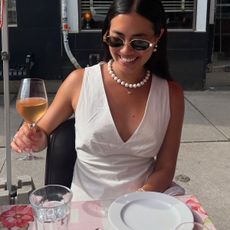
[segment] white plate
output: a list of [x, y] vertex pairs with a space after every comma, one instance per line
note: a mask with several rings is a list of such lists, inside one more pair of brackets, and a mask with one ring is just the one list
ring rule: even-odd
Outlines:
[[190, 209], [181, 201], [171, 196], [162, 193], [154, 192], [135, 192], [133, 193], [129, 193], [116, 199], [110, 206], [108, 212], [108, 218], [110, 223], [114, 229], [119, 230], [173, 230], [180, 224], [184, 222], [193, 222], [193, 215]]

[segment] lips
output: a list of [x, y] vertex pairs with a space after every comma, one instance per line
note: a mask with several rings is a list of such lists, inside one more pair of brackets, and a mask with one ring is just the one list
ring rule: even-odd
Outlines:
[[130, 63], [136, 60], [136, 58], [128, 58], [120, 57], [121, 61], [121, 62], [126, 63]]

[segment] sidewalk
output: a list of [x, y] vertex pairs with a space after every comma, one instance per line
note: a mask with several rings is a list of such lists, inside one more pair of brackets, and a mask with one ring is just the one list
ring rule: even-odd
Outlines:
[[[229, 229], [230, 203], [229, 195], [230, 187], [230, 90], [226, 89], [222, 90], [216, 90], [212, 87], [211, 90], [199, 91], [185, 91], [185, 97], [186, 109], [180, 150], [178, 160], [177, 168], [174, 180], [185, 188], [187, 194], [195, 194], [216, 226], [218, 230], [225, 230]], [[45, 154], [45, 152], [39, 154], [44, 158], [34, 161], [16, 161], [16, 154], [12, 152], [12, 166], [13, 182], [14, 184], [18, 175], [28, 175], [32, 176], [36, 187], [42, 186], [44, 182]], [[5, 159], [4, 138], [3, 95], [0, 95], [0, 177], [5, 177], [6, 171]], [[11, 131], [12, 137], [15, 132], [21, 120], [15, 110], [15, 95], [11, 95], [11, 107], [10, 111]], [[49, 97], [51, 102], [54, 95], [50, 94]]]
[[201, 203], [216, 226], [218, 230], [225, 230], [229, 229], [229, 222], [228, 218], [230, 214], [230, 201], [229, 197], [230, 185], [230, 105], [230, 91], [197, 91], [195, 92], [186, 92], [186, 110], [182, 137], [182, 141], [178, 159], [177, 170], [175, 176], [176, 181], [186, 189], [186, 193], [196, 195]]

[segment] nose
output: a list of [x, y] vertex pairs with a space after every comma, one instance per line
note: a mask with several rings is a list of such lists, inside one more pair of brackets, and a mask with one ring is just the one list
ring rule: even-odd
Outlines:
[[131, 45], [128, 41], [125, 41], [123, 46], [122, 46], [120, 51], [123, 52], [132, 52], [134, 50]]

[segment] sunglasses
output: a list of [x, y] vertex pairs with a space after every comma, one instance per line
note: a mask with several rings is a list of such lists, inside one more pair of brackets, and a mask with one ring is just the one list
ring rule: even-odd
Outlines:
[[149, 47], [153, 47], [154, 43], [152, 43], [149, 41], [141, 39], [133, 39], [130, 41], [126, 43], [125, 42], [124, 40], [118, 37], [112, 36], [107, 36], [103, 38], [103, 41], [108, 45], [114, 48], [118, 48], [124, 46], [125, 44], [129, 44], [131, 47], [137, 51], [143, 51], [149, 48]]

